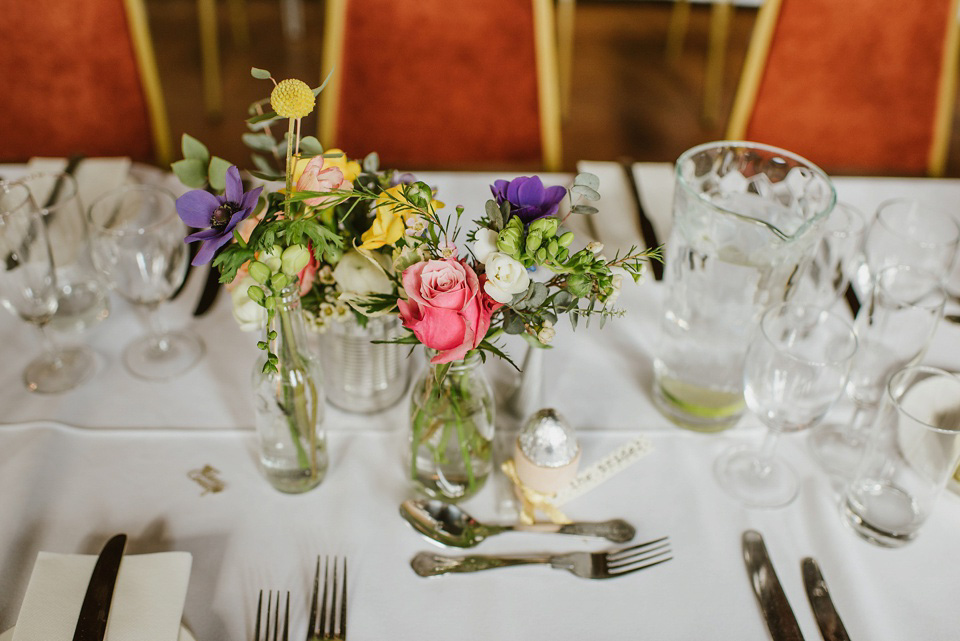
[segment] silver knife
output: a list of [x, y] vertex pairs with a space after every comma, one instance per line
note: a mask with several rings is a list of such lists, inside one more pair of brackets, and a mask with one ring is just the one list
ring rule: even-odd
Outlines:
[[107, 542], [101, 552], [94, 567], [81, 608], [73, 639], [75, 641], [102, 641], [104, 637], [115, 584], [127, 538], [125, 534], [118, 534]]
[[802, 560], [802, 573], [807, 595], [822, 635], [824, 641], [850, 641], [849, 637], [841, 620], [835, 608], [817, 562], [812, 558], [808, 557]]
[[766, 625], [774, 641], [804, 641], [801, 631], [769, 558], [762, 536], [757, 531], [749, 530], [742, 534], [742, 548], [744, 560], [753, 589], [764, 616]]

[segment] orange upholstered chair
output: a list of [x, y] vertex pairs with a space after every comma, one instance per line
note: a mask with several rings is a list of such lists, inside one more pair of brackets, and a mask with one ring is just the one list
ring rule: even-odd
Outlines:
[[33, 156], [129, 156], [137, 160], [167, 163], [170, 157], [169, 132], [142, 0], [83, 0], [75, 3], [61, 0], [9, 0], [4, 2], [0, 28], [0, 94], [3, 106], [0, 128], [0, 160], [21, 162]]
[[560, 115], [553, 0], [327, 0], [323, 64], [324, 72], [335, 71], [330, 83], [320, 97], [320, 139], [327, 147], [336, 146], [355, 157], [376, 150], [386, 165], [410, 168], [496, 168], [504, 165], [556, 169], [560, 166]]
[[945, 164], [956, 85], [957, 63], [957, 0], [925, 0], [916, 3], [899, 0], [767, 0], [758, 16], [727, 134], [729, 139], [742, 139], [773, 144], [791, 150], [833, 172], [908, 175], [941, 175]]

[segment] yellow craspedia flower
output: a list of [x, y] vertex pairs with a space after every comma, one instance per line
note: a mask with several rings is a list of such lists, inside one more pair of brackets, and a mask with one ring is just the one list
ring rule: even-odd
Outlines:
[[315, 104], [315, 96], [309, 86], [301, 80], [295, 79], [286, 79], [278, 83], [271, 93], [270, 98], [271, 108], [280, 116], [287, 118], [303, 118], [312, 112]]

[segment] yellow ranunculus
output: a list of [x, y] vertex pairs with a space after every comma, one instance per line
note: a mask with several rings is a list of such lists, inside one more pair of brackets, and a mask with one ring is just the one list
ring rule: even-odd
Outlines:
[[328, 154], [335, 153], [343, 154], [334, 158], [324, 157], [324, 168], [336, 167], [340, 169], [345, 179], [353, 183], [361, 171], [360, 163], [354, 160], [349, 160], [345, 153], [338, 149], [330, 149], [324, 152]]

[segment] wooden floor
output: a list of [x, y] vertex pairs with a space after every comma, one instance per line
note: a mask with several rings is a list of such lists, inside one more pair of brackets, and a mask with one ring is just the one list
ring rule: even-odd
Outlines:
[[[693, 5], [683, 54], [672, 65], [665, 62], [664, 49], [671, 2], [589, 2], [582, 0], [577, 5], [570, 111], [563, 124], [564, 168], [573, 169], [578, 159], [611, 160], [673, 161], [685, 148], [722, 137], [757, 10], [737, 8], [731, 27], [725, 67], [721, 116], [717, 124], [705, 125], [700, 115], [710, 9]], [[306, 34], [299, 42], [284, 38], [280, 14], [281, 0], [245, 0], [252, 32], [250, 45], [242, 49], [231, 37], [228, 2], [219, 2], [223, 109], [219, 120], [205, 115], [200, 68], [200, 52], [195, 0], [147, 0], [151, 23], [174, 139], [185, 131], [207, 143], [213, 153], [246, 167], [248, 152], [240, 141], [248, 104], [269, 94], [270, 82], [251, 79], [250, 66], [269, 69], [276, 78], [298, 77], [313, 85], [319, 83], [323, 3], [318, 0], [304, 0]], [[955, 117], [947, 175], [960, 177], [960, 116]], [[315, 123], [305, 123], [305, 131], [314, 131]]]

